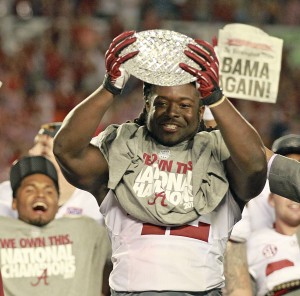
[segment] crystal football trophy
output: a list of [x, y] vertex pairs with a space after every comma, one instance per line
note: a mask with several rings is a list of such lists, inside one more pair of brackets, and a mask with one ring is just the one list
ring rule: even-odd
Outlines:
[[186, 84], [195, 81], [195, 77], [185, 71], [179, 67], [179, 63], [185, 63], [195, 68], [199, 68], [199, 65], [198, 65], [184, 54], [184, 50], [191, 50], [187, 47], [187, 43], [196, 44], [194, 40], [178, 32], [166, 30], [149, 30], [135, 33], [134, 36], [137, 37], [137, 40], [124, 49], [119, 55], [123, 55], [138, 50], [140, 51], [136, 56], [124, 63], [124, 67], [130, 74], [143, 81], [152, 84], [163, 86], [170, 86]]

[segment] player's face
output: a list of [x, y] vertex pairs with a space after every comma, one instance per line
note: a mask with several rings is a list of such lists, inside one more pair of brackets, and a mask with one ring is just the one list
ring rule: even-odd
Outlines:
[[49, 158], [51, 158], [53, 154], [53, 140], [49, 135], [43, 134], [39, 134], [35, 137], [33, 146], [29, 151], [29, 155], [34, 156], [45, 156]]
[[272, 194], [271, 201], [271, 205], [275, 208], [276, 220], [278, 220], [281, 225], [286, 225], [290, 227], [298, 227], [300, 224], [300, 204], [278, 195], [274, 194]]
[[147, 119], [147, 127], [153, 137], [160, 143], [166, 146], [172, 146], [189, 139], [193, 137], [199, 128], [200, 122], [204, 109], [205, 108], [200, 107], [199, 94], [195, 87], [191, 84], [186, 84], [184, 85], [167, 87], [165, 86], [153, 86], [152, 94], [146, 106], [148, 114]]
[[[285, 224], [292, 227], [296, 227], [300, 226], [300, 204], [292, 201], [281, 196], [274, 194], [270, 194], [270, 201], [271, 205], [275, 208], [276, 217]], [[287, 157], [293, 159], [297, 161], [300, 161], [300, 154], [292, 153], [294, 154], [290, 154], [284, 155]]]
[[32, 156], [44, 156], [48, 158], [55, 166], [57, 170], [58, 171], [59, 171], [59, 167], [53, 153], [53, 138], [46, 134], [37, 134], [34, 140], [34, 143], [32, 147], [29, 151], [29, 155]]
[[52, 179], [47, 176], [43, 174], [34, 174], [28, 176], [23, 179], [20, 186], [17, 191], [16, 196], [13, 200], [13, 208], [18, 211], [19, 219], [30, 224], [38, 226], [42, 226], [47, 224], [54, 219], [55, 216], [58, 209], [58, 193], [54, 183]]

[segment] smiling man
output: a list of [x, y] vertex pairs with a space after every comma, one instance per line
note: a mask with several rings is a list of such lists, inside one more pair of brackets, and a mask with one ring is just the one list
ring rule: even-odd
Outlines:
[[[193, 84], [187, 84], [180, 86], [169, 87], [163, 86], [156, 86], [156, 87], [146, 84], [145, 87], [150, 89], [149, 96], [146, 100], [146, 106], [148, 115], [147, 118], [147, 127], [153, 138], [158, 142], [166, 146], [173, 146], [181, 142], [188, 140], [195, 135], [196, 131], [198, 131], [200, 122], [200, 116], [203, 116], [204, 108], [201, 108], [201, 101], [198, 100], [197, 91]], [[170, 115], [166, 116], [166, 111], [167, 109]], [[182, 114], [182, 117], [177, 115]]]
[[300, 228], [300, 204], [276, 194], [270, 193], [269, 198], [269, 202], [275, 211], [275, 222], [273, 228], [266, 227], [256, 231], [251, 234], [247, 242], [247, 253], [248, 257], [249, 271], [255, 284], [257, 291], [256, 295], [260, 296], [267, 295], [299, 295], [300, 285], [300, 259], [299, 242], [297, 238], [297, 233]]
[[21, 161], [17, 161], [13, 166], [11, 170], [10, 177], [11, 185], [13, 193], [13, 209], [17, 210], [19, 215], [19, 219], [32, 225], [39, 226], [44, 226], [54, 219], [55, 216], [58, 209], [59, 189], [57, 171], [50, 161], [43, 157], [24, 157]]
[[85, 216], [55, 218], [58, 207], [59, 195], [59, 189], [57, 172], [51, 161], [42, 156], [28, 156], [16, 161], [11, 168], [10, 178], [13, 194], [13, 207], [17, 210], [19, 219], [0, 216], [0, 268], [2, 276], [5, 296], [41, 295], [45, 296], [60, 295], [89, 295], [99, 296], [101, 292], [103, 268], [110, 249], [107, 238], [107, 230], [93, 219]]
[[[78, 189], [69, 183], [63, 176], [53, 154], [53, 138], [61, 126], [61, 122], [49, 122], [41, 125], [39, 130], [34, 139], [33, 146], [28, 150], [28, 155], [33, 156], [45, 156], [53, 163], [57, 171], [60, 190], [59, 207], [57, 212], [55, 218], [59, 218], [63, 216], [71, 216], [82, 215], [92, 217], [101, 224], [103, 224], [103, 218], [99, 211], [99, 207], [93, 195], [86, 191]], [[0, 184], [0, 215], [13, 217], [17, 218], [17, 212], [12, 209], [12, 191], [10, 182], [7, 180]]]
[[[90, 192], [97, 198], [112, 240], [112, 259], [114, 266], [110, 279], [112, 295], [208, 295], [212, 296], [221, 295], [221, 289], [224, 285], [223, 257], [229, 233], [240, 216], [243, 204], [260, 192], [266, 180], [266, 159], [263, 144], [258, 134], [225, 97], [219, 87], [218, 61], [212, 45], [200, 39], [190, 44], [175, 42], [174, 51], [182, 46], [186, 49], [179, 53], [180, 59], [174, 67], [188, 75], [191, 81], [185, 83], [162, 85], [166, 79], [174, 77], [177, 73], [162, 74], [158, 71], [152, 75], [158, 77], [156, 83], [144, 82], [144, 99], [145, 105], [141, 114], [134, 122], [108, 126], [99, 136], [92, 138], [105, 113], [113, 103], [115, 96], [120, 94], [130, 75], [122, 64], [138, 56], [141, 52], [134, 50], [124, 55], [119, 53], [124, 49], [128, 49], [138, 39], [133, 32], [125, 32], [113, 40], [106, 54], [106, 75], [102, 85], [68, 114], [54, 140], [54, 153], [66, 178], [74, 185]], [[206, 131], [203, 122], [204, 104], [211, 109], [219, 129], [211, 132]], [[166, 62], [177, 58], [172, 51], [164, 50]], [[166, 38], [164, 45], [173, 47], [174, 38]], [[156, 59], [155, 52], [150, 52], [150, 62]], [[159, 41], [166, 32], [159, 32]], [[193, 62], [195, 67], [188, 66]]]

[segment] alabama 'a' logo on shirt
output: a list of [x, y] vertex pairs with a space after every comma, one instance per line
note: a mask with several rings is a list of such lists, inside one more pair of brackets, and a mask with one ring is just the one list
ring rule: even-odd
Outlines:
[[273, 244], [269, 244], [265, 246], [262, 251], [264, 257], [267, 258], [274, 257], [276, 255], [277, 251], [277, 246]]

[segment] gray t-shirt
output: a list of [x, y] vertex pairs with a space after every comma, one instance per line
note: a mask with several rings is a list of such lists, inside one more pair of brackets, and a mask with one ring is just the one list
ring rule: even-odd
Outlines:
[[92, 296], [99, 296], [102, 286], [102, 281], [103, 269], [110, 247], [107, 231], [104, 226], [100, 226], [96, 221], [88, 217], [65, 217], [54, 220], [44, 227], [38, 227], [25, 223], [20, 220], [8, 217], [0, 217], [0, 264], [4, 287], [5, 296], [22, 296], [26, 295], [37, 296], [54, 296], [52, 295], [77, 296], [87, 295]]
[[91, 143], [99, 148], [107, 160], [109, 167], [109, 177], [108, 188], [112, 189], [121, 205], [128, 214], [142, 221], [154, 224], [172, 226], [185, 224], [196, 219], [200, 216], [211, 212], [215, 209], [228, 191], [229, 187], [223, 162], [229, 157], [229, 152], [219, 131], [207, 132], [201, 132], [195, 135], [193, 139], [183, 142], [171, 147], [161, 145], [153, 139], [146, 128], [132, 123], [126, 123], [119, 126], [115, 125], [110, 126], [97, 137], [93, 139]]

